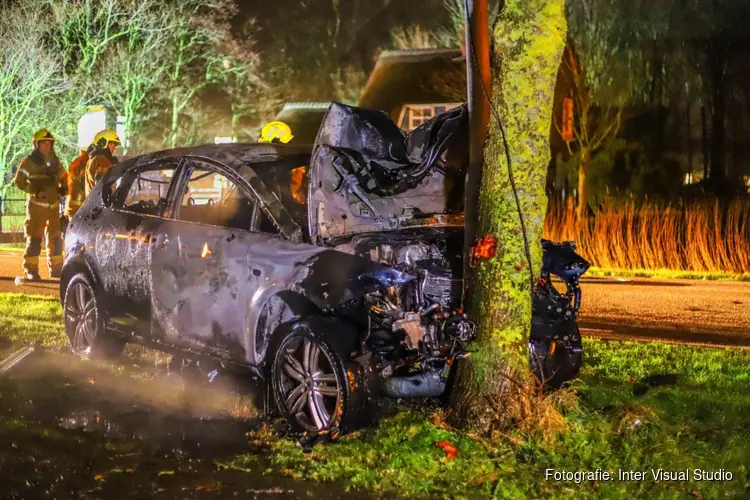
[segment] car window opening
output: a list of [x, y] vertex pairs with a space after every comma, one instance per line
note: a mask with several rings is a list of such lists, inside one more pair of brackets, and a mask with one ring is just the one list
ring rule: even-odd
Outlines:
[[255, 201], [226, 176], [216, 171], [196, 168], [192, 173], [180, 200], [178, 219], [184, 221], [247, 231], [251, 229]]
[[[166, 205], [166, 200], [170, 182], [175, 170], [172, 168], [169, 169], [159, 169], [147, 170], [139, 172], [130, 187], [121, 208], [125, 210], [147, 215], [159, 216]], [[126, 188], [124, 183], [119, 183], [118, 190]]]

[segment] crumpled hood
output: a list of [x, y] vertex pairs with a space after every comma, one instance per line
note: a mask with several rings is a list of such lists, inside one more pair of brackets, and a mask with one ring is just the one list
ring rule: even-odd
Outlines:
[[405, 134], [394, 124], [386, 113], [333, 103], [329, 109], [321, 125], [313, 152], [310, 167], [310, 192], [308, 200], [308, 214], [313, 242], [351, 234], [395, 229], [420, 224], [420, 220], [435, 222], [435, 214], [463, 214], [463, 172], [467, 163], [468, 113], [465, 105], [438, 115], [409, 134]]

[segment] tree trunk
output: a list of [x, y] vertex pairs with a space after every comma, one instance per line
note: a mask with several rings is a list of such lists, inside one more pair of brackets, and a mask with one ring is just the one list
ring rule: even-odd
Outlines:
[[706, 110], [705, 105], [701, 105], [700, 112], [701, 110], [701, 123], [702, 145], [703, 170], [704, 172], [704, 183], [708, 183], [709, 173], [709, 156], [708, 152], [709, 148], [708, 144], [707, 121]]
[[710, 178], [714, 188], [721, 192], [726, 179], [725, 131], [725, 111], [723, 101], [716, 104], [716, 107], [711, 118], [711, 163]]
[[711, 114], [711, 129], [710, 154], [711, 158], [710, 181], [716, 195], [721, 193], [724, 187], [726, 176], [725, 133], [726, 109], [726, 86], [724, 52], [725, 46], [716, 40], [710, 47], [709, 54], [710, 60], [711, 80], [710, 84], [712, 101]]
[[693, 149], [691, 115], [691, 105], [689, 101], [686, 106], [686, 113], [687, 141], [688, 167], [688, 172], [692, 175], [694, 170], [693, 165]]
[[177, 139], [177, 131], [179, 123], [179, 115], [178, 98], [175, 96], [173, 96], [172, 101], [172, 111], [169, 146], [173, 149], [176, 147]]
[[[505, 408], [508, 400], [509, 380], [530, 376], [528, 364], [528, 338], [531, 322], [531, 278], [522, 227], [508, 170], [502, 136], [497, 121], [491, 120], [485, 151], [484, 171], [480, 193], [478, 236], [489, 234], [497, 238], [496, 255], [472, 268], [467, 278], [470, 286], [467, 309], [478, 325], [478, 336], [470, 357], [460, 363], [452, 398], [452, 420], [455, 424], [486, 432], [498, 418], [502, 421], [507, 415], [498, 414], [497, 408]], [[541, 265], [540, 241], [546, 209], [545, 177], [550, 158], [549, 140], [555, 82], [565, 44], [566, 28], [563, 0], [506, 0], [493, 31], [493, 104], [500, 116], [507, 138], [513, 173], [529, 246], [532, 269], [536, 275]]]
[[591, 155], [589, 149], [581, 144], [581, 159], [578, 170], [578, 190], [577, 217], [578, 221], [584, 221], [588, 213], [588, 182], [587, 178], [590, 168]]

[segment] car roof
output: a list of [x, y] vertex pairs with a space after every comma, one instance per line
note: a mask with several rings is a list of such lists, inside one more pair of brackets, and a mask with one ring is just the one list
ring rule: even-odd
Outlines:
[[312, 146], [259, 143], [235, 143], [231, 144], [211, 144], [163, 150], [149, 153], [130, 158], [116, 166], [116, 170], [124, 170], [137, 165], [142, 165], [165, 158], [176, 157], [200, 157], [212, 159], [227, 164], [231, 167], [234, 162], [222, 162], [222, 158], [232, 157], [245, 165], [255, 168], [261, 164], [279, 159], [298, 157], [310, 157], [312, 150]]
[[[302, 228], [307, 226], [306, 207], [302, 217], [293, 218], [288, 209], [278, 196], [274, 196], [262, 179], [269, 174], [277, 174], [285, 164], [291, 169], [308, 164], [311, 157], [312, 146], [296, 146], [280, 144], [252, 143], [254, 144], [232, 144], [204, 145], [159, 151], [134, 157], [119, 163], [109, 170], [103, 179], [104, 183], [120, 177], [132, 169], [138, 169], [160, 160], [191, 157], [205, 159], [220, 163], [243, 177], [256, 191], [264, 203], [268, 205], [276, 205], [276, 212], [270, 209], [284, 236], [290, 239], [295, 240], [302, 237]], [[301, 161], [278, 162], [274, 160], [296, 159]]]

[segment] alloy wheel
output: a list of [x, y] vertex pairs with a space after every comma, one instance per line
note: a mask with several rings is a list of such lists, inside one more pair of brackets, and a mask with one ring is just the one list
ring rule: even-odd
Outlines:
[[86, 355], [90, 354], [97, 334], [97, 318], [98, 313], [95, 299], [89, 289], [82, 283], [77, 283], [67, 292], [69, 298], [66, 302], [65, 315], [66, 328], [69, 334], [71, 341], [71, 346], [75, 353]]
[[315, 339], [305, 336], [292, 336], [281, 347], [276, 372], [283, 399], [282, 403], [287, 411], [301, 427], [309, 431], [321, 431], [328, 428], [336, 416], [341, 403], [340, 381], [335, 372], [335, 363], [328, 350], [322, 347]]

